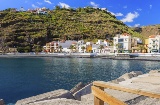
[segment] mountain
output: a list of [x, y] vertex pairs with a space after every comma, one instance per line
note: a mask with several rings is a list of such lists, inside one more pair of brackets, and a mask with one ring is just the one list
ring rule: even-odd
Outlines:
[[46, 44], [44, 43], [54, 40], [62, 40], [60, 39], [69, 40], [67, 39], [74, 40], [72, 39], [77, 40], [82, 39], [87, 40], [100, 39], [104, 39], [107, 37], [112, 37], [116, 35], [114, 34], [121, 33], [128, 33], [134, 36], [138, 37], [143, 38], [140, 34], [136, 32], [131, 28], [126, 25], [122, 22], [116, 19], [116, 17], [106, 10], [102, 10], [98, 8], [93, 8], [89, 7], [83, 8], [71, 9], [60, 8], [58, 5], [54, 10], [44, 9], [40, 11], [39, 10], [17, 11], [13, 8], [5, 9], [7, 10], [0, 11], [0, 19], [1, 23], [0, 32], [0, 38], [1, 42], [5, 42], [0, 46], [16, 47], [19, 49], [18, 50], [22, 52], [26, 51], [31, 51], [32, 49], [36, 49], [41, 48], [39, 47]]
[[151, 35], [158, 35], [159, 34], [160, 36], [160, 24], [158, 25], [152, 25], [148, 26], [138, 27], [134, 28], [134, 30], [142, 35], [142, 36], [147, 37]]

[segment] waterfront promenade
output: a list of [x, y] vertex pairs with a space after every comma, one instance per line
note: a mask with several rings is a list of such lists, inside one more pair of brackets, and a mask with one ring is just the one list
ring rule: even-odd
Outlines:
[[[142, 95], [129, 93], [111, 89], [105, 89], [104, 91], [108, 94], [120, 100], [129, 105], [160, 105], [160, 99], [158, 98], [154, 98], [152, 96], [154, 96], [159, 97], [160, 95], [160, 89], [159, 91], [160, 85], [160, 70], [153, 70], [146, 74], [141, 74], [143, 73], [139, 71], [135, 71], [128, 73], [127, 73], [116, 79], [108, 82], [100, 81], [93, 82], [93, 84], [98, 84], [96, 83], [109, 85], [112, 87], [119, 87], [125, 89], [125, 88], [129, 89], [138, 90], [139, 93], [146, 94], [148, 91], [147, 95], [149, 96], [148, 94], [149, 93], [153, 94], [150, 98]], [[93, 90], [91, 90], [92, 83], [88, 85], [87, 85], [81, 89], [73, 93], [70, 91], [66, 90], [62, 90], [62, 89], [39, 95], [24, 99], [17, 101], [16, 105], [95, 105], [94, 103], [94, 99]], [[144, 90], [145, 92], [144, 93], [143, 92]]]
[[127, 56], [115, 56], [118, 54], [113, 53], [105, 54], [101, 53], [103, 54], [99, 53], [6, 53], [8, 54], [0, 55], [0, 57], [8, 58], [12, 57], [11, 58], [25, 57], [23, 58], [28, 57], [50, 57], [65, 58], [100, 58], [105, 59], [120, 60], [133, 60], [148, 61], [160, 61], [160, 55], [159, 53], [155, 54], [149, 53], [129, 53], [127, 54], [123, 53], [118, 53], [121, 55], [129, 55]]

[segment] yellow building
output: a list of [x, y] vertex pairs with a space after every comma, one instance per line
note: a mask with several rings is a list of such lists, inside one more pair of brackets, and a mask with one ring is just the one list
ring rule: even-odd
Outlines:
[[87, 53], [91, 53], [92, 51], [92, 45], [87, 45], [86, 47], [86, 51]]
[[148, 49], [149, 39], [145, 39], [145, 44], [144, 45], [147, 51], [145, 52], [148, 52]]

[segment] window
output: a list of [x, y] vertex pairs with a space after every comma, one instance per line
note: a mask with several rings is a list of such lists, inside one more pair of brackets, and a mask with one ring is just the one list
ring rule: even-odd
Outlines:
[[119, 43], [118, 46], [118, 48], [123, 48], [124, 46], [124, 44], [123, 43]]
[[124, 42], [124, 39], [118, 39], [118, 42]]

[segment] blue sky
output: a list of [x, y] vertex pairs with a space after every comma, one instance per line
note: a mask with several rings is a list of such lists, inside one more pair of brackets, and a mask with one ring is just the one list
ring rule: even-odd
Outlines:
[[132, 27], [137, 26], [144, 26], [149, 25], [160, 24], [160, 14], [159, 10], [160, 6], [160, 1], [158, 0], [0, 0], [0, 10], [3, 10], [7, 8], [15, 8], [20, 9], [20, 7], [23, 7], [25, 10], [30, 9], [38, 8], [44, 7], [52, 9], [57, 5], [62, 6], [60, 7], [73, 8], [90, 6], [97, 8], [105, 8], [117, 17], [117, 19], [121, 20], [122, 21], [127, 25]]

